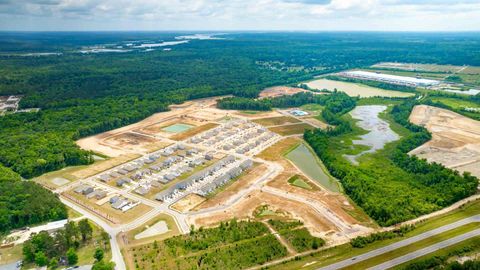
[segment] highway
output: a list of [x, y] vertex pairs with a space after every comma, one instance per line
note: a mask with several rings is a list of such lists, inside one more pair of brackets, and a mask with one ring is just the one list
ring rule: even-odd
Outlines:
[[435, 244], [419, 250], [413, 252], [378, 265], [368, 269], [373, 270], [381, 270], [388, 269], [401, 264], [415, 259], [447, 247], [461, 242], [480, 235], [480, 229], [476, 229], [476, 230], [457, 236]]
[[[462, 226], [468, 224], [475, 222], [480, 222], [480, 215], [476, 215], [471, 217], [431, 230], [395, 243], [389, 245], [345, 260], [317, 269], [320, 270], [334, 270], [344, 268], [355, 264], [369, 259], [386, 253], [409, 245], [428, 238], [442, 233]], [[434, 248], [432, 252], [441, 248], [437, 246], [437, 249]], [[414, 254], [407, 254], [413, 257], [416, 255]], [[415, 253], [420, 251], [416, 251]]]

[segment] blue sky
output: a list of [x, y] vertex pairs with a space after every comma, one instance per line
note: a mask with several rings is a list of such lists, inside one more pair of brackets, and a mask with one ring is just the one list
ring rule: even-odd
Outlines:
[[457, 1], [445, 0], [0, 0], [0, 30], [141, 30], [295, 30], [318, 31], [353, 30], [386, 31], [480, 31], [480, 0], [461, 0]]

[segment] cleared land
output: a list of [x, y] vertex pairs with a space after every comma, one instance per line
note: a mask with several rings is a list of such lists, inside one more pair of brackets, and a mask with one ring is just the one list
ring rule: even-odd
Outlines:
[[278, 117], [276, 117], [266, 118], [256, 119], [252, 121], [254, 122], [267, 127], [273, 126], [276, 126], [288, 124], [298, 123], [301, 121], [292, 117], [282, 116]]
[[[122, 245], [130, 247], [146, 244], [150, 243], [156, 240], [160, 241], [176, 235], [181, 234], [176, 224], [174, 219], [169, 215], [165, 214], [159, 214], [154, 218], [139, 227], [122, 234], [120, 234], [120, 238]], [[160, 223], [160, 222], [165, 223], [168, 231], [153, 233], [151, 229], [148, 236], [144, 233], [149, 229]], [[142, 235], [142, 232], [144, 237], [139, 237], [137, 236]]]
[[241, 219], [254, 218], [254, 213], [258, 206], [266, 204], [269, 206], [272, 211], [281, 211], [289, 214], [291, 218], [301, 220], [313, 235], [322, 236], [336, 231], [336, 226], [320, 215], [314, 210], [302, 203], [290, 200], [267, 193], [263, 192], [255, 191], [248, 195], [248, 198], [238, 203], [224, 211], [212, 213], [194, 218], [192, 222], [197, 227], [213, 227], [221, 222], [235, 217]]
[[283, 136], [288, 136], [293, 135], [302, 134], [307, 130], [312, 130], [316, 128], [306, 123], [298, 123], [300, 124], [296, 124], [277, 126], [269, 128], [270, 131], [274, 132]]
[[270, 98], [287, 95], [291, 95], [302, 92], [307, 92], [307, 90], [300, 88], [284, 86], [274, 86], [276, 87], [272, 87], [264, 89], [259, 95], [260, 98]]
[[171, 205], [171, 208], [176, 210], [182, 213], [185, 213], [189, 211], [199, 205], [205, 201], [205, 198], [193, 193], [184, 197], [178, 201]]
[[424, 105], [420, 105], [415, 107], [410, 116], [410, 120], [412, 123], [426, 127], [432, 134], [432, 140], [417, 148], [409, 153], [426, 159], [430, 162], [435, 162], [440, 163], [449, 168], [457, 170], [461, 172], [468, 171], [480, 178], [480, 122], [466, 117], [448, 110], [438, 108]]
[[307, 86], [311, 88], [320, 90], [325, 89], [332, 91], [335, 89], [344, 92], [350, 96], [371, 97], [377, 96], [388, 97], [406, 97], [413, 96], [413, 93], [407, 93], [395, 91], [385, 90], [364, 85], [352, 83], [331, 80], [325, 79], [320, 79], [312, 81], [306, 83]]

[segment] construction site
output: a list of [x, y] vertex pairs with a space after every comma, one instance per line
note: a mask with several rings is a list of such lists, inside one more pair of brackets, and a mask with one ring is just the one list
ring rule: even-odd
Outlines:
[[457, 170], [461, 172], [469, 172], [476, 177], [480, 177], [480, 122], [445, 109], [424, 105], [420, 105], [415, 107], [410, 116], [410, 121], [415, 124], [420, 125], [428, 129], [432, 134], [432, 140], [413, 150], [409, 153], [426, 159], [430, 162], [437, 162], [449, 168]]
[[[89, 166], [44, 179], [41, 183], [58, 193], [65, 204], [103, 224], [104, 229], [117, 241], [118, 246], [128, 251], [136, 246], [175, 235], [189, 233], [191, 228], [212, 227], [232, 218], [243, 219], [262, 219], [278, 213], [278, 217], [300, 220], [312, 235], [324, 238], [328, 244], [344, 243], [353, 237], [370, 233], [375, 224], [343, 194], [322, 185], [322, 181], [312, 178], [296, 160], [287, 158], [288, 153], [303, 143], [302, 134], [305, 129], [321, 128], [328, 126], [317, 119], [309, 112], [298, 109], [247, 114], [243, 112], [216, 109], [216, 98], [190, 101], [179, 105], [171, 106], [170, 111], [159, 113], [134, 124], [76, 141], [79, 146], [104, 158]], [[269, 214], [258, 214], [260, 208], [269, 208]], [[296, 181], [288, 181], [293, 177], [301, 177]], [[133, 263], [126, 258], [127, 264]]]

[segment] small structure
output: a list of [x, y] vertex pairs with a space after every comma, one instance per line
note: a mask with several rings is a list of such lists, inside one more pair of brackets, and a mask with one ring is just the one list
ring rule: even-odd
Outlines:
[[147, 189], [143, 187], [138, 187], [140, 188], [135, 189], [135, 192], [138, 194], [143, 196], [147, 194], [148, 192], [148, 190]]

